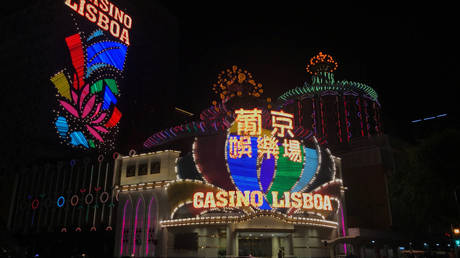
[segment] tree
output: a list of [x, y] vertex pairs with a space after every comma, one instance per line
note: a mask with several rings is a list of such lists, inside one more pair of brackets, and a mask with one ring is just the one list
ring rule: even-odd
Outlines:
[[455, 129], [446, 129], [419, 140], [416, 144], [410, 144], [396, 139], [392, 144], [394, 149], [396, 169], [390, 180], [389, 189], [395, 227], [400, 230], [415, 232], [445, 232], [450, 229], [450, 224], [460, 223], [459, 203], [456, 201], [454, 193], [460, 186], [460, 176], [458, 172], [457, 155], [460, 144], [460, 131]]

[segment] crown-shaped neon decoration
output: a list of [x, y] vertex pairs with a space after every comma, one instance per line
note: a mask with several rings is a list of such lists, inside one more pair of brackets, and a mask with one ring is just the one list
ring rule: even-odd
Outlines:
[[312, 57], [307, 65], [306, 69], [308, 73], [312, 75], [316, 75], [321, 72], [327, 72], [331, 73], [335, 71], [336, 70], [338, 66], [337, 62], [333, 59], [331, 55], [321, 53], [320, 51], [316, 56]]
[[220, 97], [223, 102], [225, 102], [234, 97], [237, 96], [239, 97], [246, 96], [260, 97], [263, 92], [262, 84], [255, 81], [251, 73], [246, 70], [241, 69], [234, 65], [231, 69], [227, 69], [219, 73], [217, 82], [213, 84], [213, 91]]

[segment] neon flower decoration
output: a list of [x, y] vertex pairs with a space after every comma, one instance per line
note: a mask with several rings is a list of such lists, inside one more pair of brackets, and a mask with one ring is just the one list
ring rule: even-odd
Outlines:
[[118, 124], [121, 118], [122, 114], [116, 105], [120, 94], [116, 80], [113, 76], [113, 71], [123, 72], [128, 47], [118, 42], [99, 40], [104, 34], [99, 30], [91, 34], [85, 42], [95, 42], [85, 48], [80, 34], [75, 34], [65, 38], [69, 50], [74, 72], [69, 77], [64, 69], [50, 78], [57, 91], [57, 101], [59, 105], [59, 109], [55, 111], [57, 117], [54, 123], [61, 140], [71, 146], [85, 149], [110, 150], [114, 148], [115, 138], [118, 132]]

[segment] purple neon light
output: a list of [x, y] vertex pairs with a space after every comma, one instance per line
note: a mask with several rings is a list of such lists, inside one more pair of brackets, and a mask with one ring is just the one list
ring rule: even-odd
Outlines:
[[136, 207], [135, 222], [134, 226], [133, 245], [133, 249], [132, 253], [133, 255], [135, 254], [136, 246], [136, 237], [137, 225], [138, 215], [138, 211], [139, 205], [141, 201], [141, 198], [139, 198]]
[[272, 157], [270, 159], [266, 159], [265, 156], [261, 164], [260, 171], [260, 181], [263, 193], [266, 193], [268, 189], [269, 188], [273, 178], [275, 170], [275, 159], [276, 158]]
[[124, 237], [125, 221], [126, 210], [128, 203], [129, 205], [129, 199], [128, 199], [125, 204], [124, 208], [122, 224], [121, 238], [120, 247], [120, 257], [123, 253], [123, 241]]
[[[342, 228], [343, 236], [345, 236], [346, 235], [345, 230], [344, 219], [343, 212], [343, 208], [342, 204], [340, 208], [341, 210], [341, 214]], [[344, 251], [346, 255], [347, 253], [347, 247], [345, 243], [344, 245]]]
[[149, 203], [148, 213], [148, 217], [147, 222], [148, 222], [147, 227], [146, 246], [146, 250], [145, 254], [147, 255], [149, 250], [149, 234], [150, 224], [150, 220], [151, 214], [150, 216], [151, 211], [151, 207], [154, 199], [153, 195]]

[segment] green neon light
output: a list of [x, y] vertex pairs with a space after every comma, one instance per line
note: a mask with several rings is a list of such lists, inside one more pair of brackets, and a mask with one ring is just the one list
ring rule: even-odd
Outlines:
[[119, 94], [118, 88], [115, 80], [113, 79], [105, 79], [105, 81], [108, 86], [112, 92], [112, 93], [117, 94]]
[[99, 80], [97, 81], [93, 84], [92, 84], [91, 88], [91, 92], [92, 94], [97, 93], [101, 91], [102, 91], [103, 85], [103, 80]]
[[280, 146], [279, 151], [279, 157], [277, 161], [276, 170], [276, 175], [268, 192], [266, 196], [270, 204], [272, 204], [272, 192], [277, 190], [278, 194], [278, 198], [281, 199], [284, 192], [289, 192], [291, 188], [295, 185], [301, 176], [303, 170], [303, 166], [305, 158], [304, 148], [301, 148], [301, 152], [302, 162], [297, 162], [291, 161], [288, 157], [284, 157], [283, 154], [285, 153], [284, 146]]
[[278, 99], [284, 102], [291, 98], [296, 97], [307, 94], [312, 94], [327, 90], [338, 91], [340, 92], [343, 91], [356, 89], [365, 93], [375, 101], [379, 98], [377, 93], [374, 89], [367, 85], [362, 83], [346, 81], [338, 81], [334, 83], [329, 83], [325, 85], [316, 85], [319, 83], [319, 79], [315, 76], [313, 80], [313, 85], [305, 84], [305, 86], [292, 89], [281, 95]]

